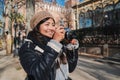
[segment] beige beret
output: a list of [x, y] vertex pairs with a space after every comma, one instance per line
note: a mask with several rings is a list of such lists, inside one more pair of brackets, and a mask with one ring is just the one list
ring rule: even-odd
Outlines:
[[48, 13], [50, 12], [45, 11], [41, 11], [37, 13], [32, 17], [32, 19], [30, 21], [30, 25], [31, 29], [35, 29], [33, 28], [36, 27], [39, 22], [44, 19], [48, 17], [53, 18], [54, 19], [52, 15], [53, 14]]

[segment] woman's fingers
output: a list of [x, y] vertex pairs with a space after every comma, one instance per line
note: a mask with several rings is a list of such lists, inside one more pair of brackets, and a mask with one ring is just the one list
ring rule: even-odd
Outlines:
[[65, 33], [64, 27], [60, 26], [56, 28], [55, 33], [53, 37], [53, 39], [54, 39], [60, 42], [60, 41], [64, 39]]

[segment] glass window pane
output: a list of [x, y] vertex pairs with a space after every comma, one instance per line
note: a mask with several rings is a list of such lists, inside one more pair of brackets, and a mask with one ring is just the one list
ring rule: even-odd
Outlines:
[[120, 3], [118, 3], [115, 7], [115, 9], [120, 9]]

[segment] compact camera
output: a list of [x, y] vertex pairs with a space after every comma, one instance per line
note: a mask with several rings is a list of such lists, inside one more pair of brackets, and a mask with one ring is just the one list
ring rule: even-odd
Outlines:
[[65, 39], [70, 41], [75, 38], [76, 38], [76, 35], [74, 33], [74, 31], [73, 31], [68, 28], [64, 28], [66, 32], [65, 33]]
[[[63, 29], [65, 29], [66, 33], [65, 31], [65, 39], [69, 41], [70, 41], [75, 38], [76, 38], [76, 35], [74, 33], [74, 31], [73, 31], [69, 28], [68, 27]], [[60, 22], [60, 26], [63, 26], [64, 27], [64, 21], [61, 20]]]

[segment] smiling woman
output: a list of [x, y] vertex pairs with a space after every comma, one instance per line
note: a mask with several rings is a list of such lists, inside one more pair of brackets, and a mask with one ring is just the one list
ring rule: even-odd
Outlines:
[[28, 34], [27, 39], [26, 39], [24, 44], [21, 47], [19, 51], [20, 62], [24, 70], [26, 71], [28, 80], [68, 80], [68, 74], [74, 70], [77, 64], [78, 56], [78, 46], [79, 44], [77, 40], [75, 39], [70, 41], [72, 41], [67, 44], [63, 44], [63, 42], [62, 42], [65, 37], [65, 31], [63, 26], [55, 25], [55, 20], [52, 14], [46, 11], [42, 11], [37, 13], [36, 13], [32, 18], [30, 22], [30, 26], [32, 29]]

